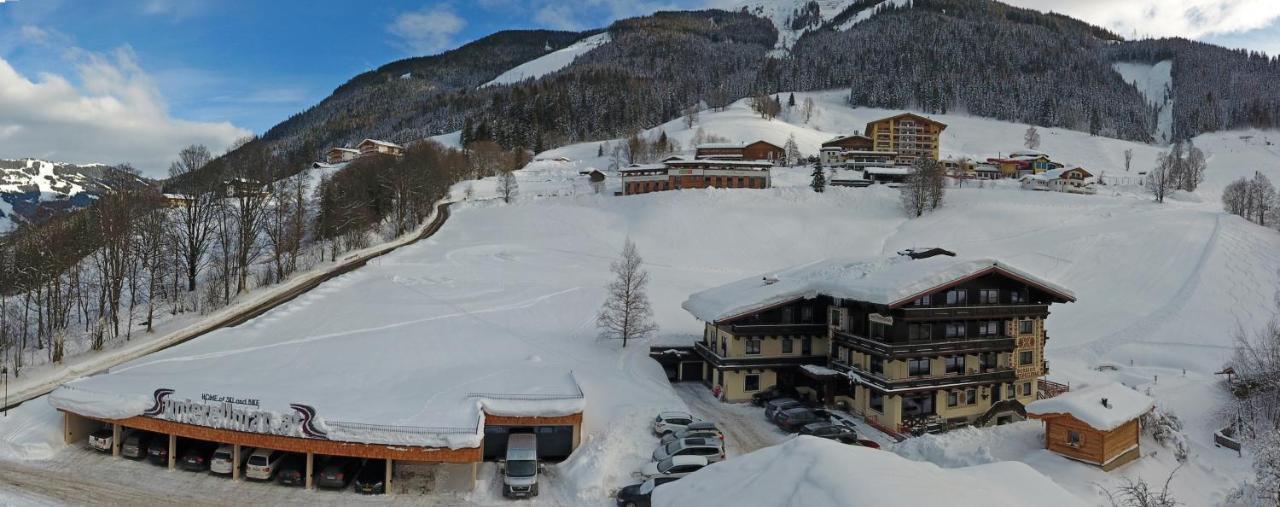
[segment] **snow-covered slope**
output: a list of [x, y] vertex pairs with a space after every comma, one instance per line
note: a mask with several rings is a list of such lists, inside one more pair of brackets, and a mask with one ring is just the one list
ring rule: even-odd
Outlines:
[[1159, 142], [1166, 143], [1172, 139], [1173, 108], [1172, 71], [1172, 61], [1167, 60], [1154, 64], [1135, 62], [1122, 62], [1116, 63], [1112, 66], [1122, 77], [1125, 81], [1133, 85], [1154, 105], [1159, 108], [1159, 113], [1155, 137]]
[[[37, 217], [85, 206], [99, 195], [112, 190], [102, 179], [109, 167], [101, 164], [76, 165], [33, 159], [0, 160], [0, 233], [6, 232], [18, 224], [31, 221]], [[139, 178], [136, 183], [143, 183]]]
[[585, 38], [566, 47], [520, 65], [503, 73], [481, 87], [517, 83], [529, 79], [536, 79], [564, 68], [569, 65], [578, 57], [610, 41], [610, 35], [606, 32]]
[[[779, 37], [772, 54], [779, 56], [784, 56], [796, 42], [806, 34], [822, 27], [829, 23], [852, 6], [857, 0], [757, 0], [740, 5], [737, 9], [770, 20], [778, 31]], [[837, 29], [846, 30], [863, 21], [867, 20], [885, 6], [901, 6], [910, 5], [911, 0], [884, 0], [878, 4], [851, 14]], [[817, 12], [811, 11], [811, 5], [817, 7]]]

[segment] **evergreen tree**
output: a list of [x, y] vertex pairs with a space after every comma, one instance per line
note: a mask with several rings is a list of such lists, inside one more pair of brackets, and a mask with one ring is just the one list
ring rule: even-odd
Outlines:
[[788, 108], [792, 108], [796, 106], [795, 95], [794, 93], [790, 93], [788, 101], [787, 104]]
[[827, 182], [826, 177], [820, 162], [814, 164], [812, 172], [811, 188], [818, 193], [824, 193]]

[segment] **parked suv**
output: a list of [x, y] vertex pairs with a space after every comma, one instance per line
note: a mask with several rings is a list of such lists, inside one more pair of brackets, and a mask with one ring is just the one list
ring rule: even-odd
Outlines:
[[[147, 447], [147, 457], [150, 462], [156, 465], [163, 466], [167, 466], [169, 454], [169, 446], [166, 438], [161, 437]], [[181, 455], [182, 447], [181, 441], [179, 441], [178, 449], [178, 455]]]
[[783, 411], [774, 418], [775, 424], [781, 429], [788, 432], [797, 432], [804, 426], [812, 423], [821, 422], [828, 422], [825, 413], [802, 407]]
[[641, 468], [640, 475], [646, 479], [661, 477], [678, 478], [683, 477], [709, 465], [707, 458], [700, 456], [675, 456], [662, 461], [652, 462]]
[[[140, 430], [136, 430], [131, 432], [123, 439], [121, 447], [121, 455], [126, 458], [131, 459], [138, 460], [146, 458], [148, 453], [148, 446], [153, 442], [159, 442], [160, 440], [156, 434]], [[165, 444], [167, 448], [167, 441]]]
[[306, 482], [306, 465], [305, 456], [300, 454], [290, 453], [281, 461], [277, 468], [276, 480], [279, 484], [289, 486], [304, 486]]
[[767, 420], [773, 422], [778, 414], [785, 410], [804, 406], [803, 403], [793, 398], [777, 398], [766, 403], [765, 408], [765, 416]]
[[316, 486], [324, 488], [341, 489], [346, 487], [350, 484], [356, 473], [360, 465], [360, 461], [356, 459], [343, 457], [332, 457], [325, 462], [316, 478]]
[[679, 477], [659, 477], [657, 478], [649, 479], [641, 483], [627, 486], [618, 491], [616, 495], [616, 499], [618, 507], [650, 507], [652, 492], [658, 486], [677, 480]]
[[834, 424], [826, 422], [817, 422], [804, 425], [798, 432], [803, 435], [809, 435], [821, 438], [837, 441], [848, 444], [856, 444], [858, 441], [857, 433], [854, 429], [847, 426]]
[[271, 480], [285, 454], [281, 451], [260, 448], [254, 450], [250, 455], [246, 463], [245, 472], [246, 479], [265, 480]]
[[664, 445], [676, 440], [688, 438], [712, 438], [724, 440], [723, 434], [714, 422], [699, 421], [689, 424], [685, 429], [672, 433], [668, 433], [661, 438], [660, 443]]
[[191, 471], [205, 471], [209, 469], [213, 454], [217, 448], [217, 444], [210, 442], [199, 441], [190, 443], [182, 453], [180, 453], [181, 461], [180, 465], [184, 470]]
[[763, 406], [768, 402], [780, 398], [788, 398], [797, 399], [800, 397], [799, 393], [794, 387], [774, 385], [765, 390], [752, 394], [751, 403], [757, 406]]
[[671, 442], [664, 446], [659, 446], [653, 453], [652, 457], [653, 461], [661, 461], [673, 456], [691, 455], [705, 457], [710, 464], [725, 459], [724, 442], [718, 439], [700, 438], [689, 438]]
[[111, 428], [104, 428], [90, 434], [88, 438], [88, 445], [93, 449], [103, 452], [112, 452], [114, 433]]
[[688, 412], [670, 411], [660, 413], [652, 423], [652, 429], [655, 434], [662, 435], [684, 429], [690, 424], [699, 420]]
[[387, 465], [385, 460], [379, 459], [370, 459], [365, 462], [363, 466], [357, 474], [354, 481], [354, 488], [356, 492], [364, 494], [385, 494], [386, 490], [385, 486], [386, 472]]
[[234, 446], [229, 444], [223, 444], [214, 452], [209, 467], [210, 472], [214, 474], [224, 475], [228, 475], [232, 474], [235, 468], [243, 467], [248, 458], [254, 450], [253, 448], [241, 448], [239, 456], [239, 462], [233, 462], [234, 458]]

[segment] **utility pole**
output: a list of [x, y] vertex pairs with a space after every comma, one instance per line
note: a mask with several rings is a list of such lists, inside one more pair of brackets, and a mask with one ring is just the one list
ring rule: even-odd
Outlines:
[[8, 370], [7, 366], [0, 366], [0, 375], [3, 375], [4, 391], [4, 402], [3, 417], [7, 418], [8, 405]]

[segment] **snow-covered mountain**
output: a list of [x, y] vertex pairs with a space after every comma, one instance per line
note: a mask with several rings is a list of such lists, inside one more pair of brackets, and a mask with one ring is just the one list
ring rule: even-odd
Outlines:
[[742, 5], [741, 10], [750, 14], [770, 20], [778, 30], [779, 37], [772, 54], [782, 57], [804, 35], [841, 18], [838, 29], [845, 30], [871, 17], [882, 8], [890, 6], [906, 6], [911, 4], [911, 0], [883, 0], [870, 2], [866, 0], [756, 0]]
[[114, 167], [100, 164], [78, 165], [33, 159], [0, 160], [0, 233], [7, 232], [22, 223], [37, 222], [66, 211], [83, 208], [102, 194], [112, 192], [112, 185], [129, 184], [146, 184], [145, 180], [133, 175], [120, 179], [121, 171]]

